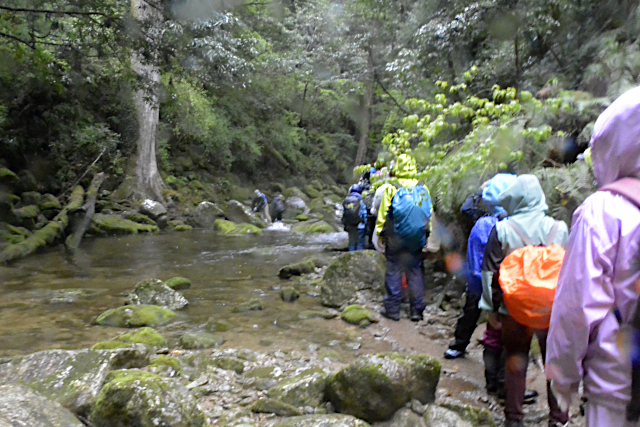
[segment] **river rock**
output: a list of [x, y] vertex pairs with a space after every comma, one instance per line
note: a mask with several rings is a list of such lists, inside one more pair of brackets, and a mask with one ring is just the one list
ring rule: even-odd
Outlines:
[[303, 415], [297, 408], [293, 406], [275, 399], [267, 398], [261, 398], [252, 404], [249, 408], [252, 412], [257, 413], [272, 413], [279, 416], [289, 417], [294, 416], [298, 416]]
[[161, 217], [167, 215], [167, 210], [163, 204], [156, 201], [149, 199], [145, 199], [142, 203], [139, 208], [139, 212], [147, 216], [156, 221]]
[[349, 415], [335, 414], [329, 414], [325, 415], [308, 415], [288, 418], [275, 425], [274, 427], [371, 427], [369, 424], [362, 420]]
[[306, 203], [302, 198], [294, 196], [295, 197], [288, 197], [285, 201], [285, 210], [283, 214], [283, 219], [295, 219], [298, 215], [302, 214], [306, 214], [310, 211]]
[[165, 284], [160, 280], [148, 278], [138, 283], [132, 293], [128, 295], [125, 305], [139, 305], [143, 304], [160, 306], [172, 310], [178, 310], [183, 308], [189, 304], [186, 298], [180, 293]]
[[118, 336], [111, 339], [111, 340], [99, 342], [92, 347], [92, 350], [109, 350], [119, 348], [131, 347], [134, 344], [141, 344], [150, 350], [154, 350], [166, 347], [167, 344], [166, 339], [153, 329], [148, 327], [144, 327]]
[[267, 394], [270, 398], [276, 399], [297, 407], [318, 407], [323, 401], [327, 375], [321, 371], [306, 373], [285, 380], [270, 389]]
[[362, 327], [366, 327], [373, 323], [377, 320], [373, 314], [370, 310], [362, 306], [358, 305], [350, 305], [345, 308], [341, 315], [341, 319], [348, 323]]
[[176, 291], [188, 289], [191, 287], [191, 282], [189, 279], [182, 277], [174, 277], [164, 282], [165, 285], [172, 289]]
[[463, 420], [458, 414], [446, 408], [435, 405], [427, 405], [425, 414], [423, 418], [427, 427], [474, 427], [471, 422]]
[[149, 353], [143, 346], [139, 345], [130, 348], [107, 351], [83, 350], [76, 351], [66, 350], [51, 350], [34, 353], [14, 360], [9, 363], [0, 365], [0, 383], [20, 383], [26, 385], [45, 396], [59, 403], [73, 412], [85, 416], [94, 404], [107, 374], [112, 370], [143, 367], [149, 363]]
[[331, 233], [337, 231], [330, 224], [323, 220], [318, 220], [316, 221], [307, 221], [295, 224], [292, 226], [291, 231], [305, 234], [322, 233]]
[[308, 274], [314, 272], [316, 265], [312, 258], [308, 258], [300, 262], [284, 266], [279, 271], [278, 276], [282, 279], [288, 279], [293, 276], [298, 276], [304, 274]]
[[284, 190], [283, 193], [284, 196], [287, 200], [295, 197], [300, 199], [304, 201], [306, 203], [308, 203], [309, 199], [307, 195], [301, 190], [297, 187], [291, 187]]
[[396, 353], [384, 353], [362, 356], [343, 369], [328, 378], [326, 391], [327, 395], [337, 412], [349, 414], [370, 422], [387, 420], [398, 410], [413, 399], [417, 399], [424, 404], [433, 402], [435, 398], [435, 392], [439, 378], [441, 366], [440, 362], [431, 356], [419, 354], [403, 355]]
[[165, 322], [176, 316], [176, 313], [168, 309], [154, 305], [130, 305], [107, 310], [96, 319], [96, 323], [103, 326], [124, 327], [133, 328], [147, 326], [155, 326]]
[[[374, 423], [374, 427], [431, 427], [426, 425], [424, 420], [418, 415], [409, 409], [407, 408], [402, 408], [394, 414], [390, 420], [383, 422]], [[437, 424], [440, 427], [441, 425]], [[442, 425], [444, 427], [446, 425]]]
[[493, 427], [495, 426], [495, 422], [491, 413], [486, 409], [471, 405], [455, 402], [445, 402], [439, 405], [454, 412], [463, 420], [467, 421], [474, 426], [484, 426]]
[[77, 419], [73, 413], [63, 407], [59, 404], [25, 387], [17, 385], [5, 385], [0, 387], [0, 426], [5, 427], [20, 426], [31, 427], [29, 426], [46, 427], [82, 427], [85, 425]]
[[134, 234], [148, 232], [154, 232], [158, 231], [158, 227], [153, 225], [145, 224], [141, 224], [134, 221], [128, 220], [117, 215], [94, 214], [92, 220], [90, 231], [92, 234], [101, 236], [112, 235]]
[[311, 185], [306, 185], [303, 190], [305, 194], [309, 196], [309, 198], [313, 199], [322, 198], [323, 196], [322, 192], [318, 189]]
[[236, 223], [246, 223], [251, 224], [260, 228], [266, 228], [266, 224], [248, 208], [244, 205], [236, 200], [230, 200], [227, 205], [225, 212], [225, 216], [230, 220]]
[[356, 302], [358, 291], [370, 290], [379, 295], [384, 295], [385, 291], [384, 287], [386, 267], [386, 261], [383, 255], [375, 251], [362, 250], [349, 252], [340, 256], [327, 267], [321, 283], [321, 296], [323, 305], [331, 307], [337, 307]]
[[263, 306], [261, 301], [259, 299], [255, 298], [250, 300], [235, 307], [233, 310], [234, 313], [263, 310]]
[[51, 194], [45, 192], [42, 196], [38, 203], [38, 206], [41, 211], [47, 211], [51, 210], [56, 211], [60, 210], [62, 207], [60, 202], [58, 198]]
[[210, 333], [204, 332], [190, 332], [192, 333], [187, 333], [181, 336], [179, 343], [184, 349], [189, 349], [193, 350], [202, 349], [215, 348], [221, 346], [226, 341], [221, 337]]
[[111, 372], [105, 380], [105, 384], [100, 391], [96, 404], [91, 413], [90, 418], [91, 423], [97, 427], [128, 427], [132, 426], [143, 427], [170, 426], [175, 427], [197, 427], [206, 425], [206, 419], [199, 406], [186, 388], [176, 382], [169, 382], [155, 374], [134, 369]]
[[216, 221], [217, 220], [224, 217], [224, 212], [217, 204], [207, 201], [203, 201], [196, 207], [195, 212], [192, 218], [194, 225], [205, 228], [213, 228]]

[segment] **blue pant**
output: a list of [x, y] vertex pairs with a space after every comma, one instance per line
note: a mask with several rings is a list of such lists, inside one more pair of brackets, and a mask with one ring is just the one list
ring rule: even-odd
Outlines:
[[361, 229], [354, 227], [349, 227], [345, 230], [348, 232], [349, 240], [349, 251], [360, 250], [364, 250], [365, 240], [365, 228]]
[[387, 294], [384, 299], [385, 312], [394, 314], [399, 313], [400, 305], [402, 298], [402, 274], [406, 274], [407, 283], [410, 293], [410, 300], [411, 308], [420, 313], [424, 310], [426, 305], [423, 299], [424, 292], [423, 283], [423, 279], [421, 267], [422, 263], [422, 252], [414, 253], [402, 250], [391, 251], [387, 248], [386, 256], [387, 264], [385, 283]]

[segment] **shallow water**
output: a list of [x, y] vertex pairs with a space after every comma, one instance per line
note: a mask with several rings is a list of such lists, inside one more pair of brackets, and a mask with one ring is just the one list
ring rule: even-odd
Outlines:
[[[232, 328], [220, 334], [227, 340], [225, 347], [240, 347], [260, 350], [293, 349], [303, 350], [314, 344], [346, 354], [352, 351], [345, 345], [360, 342], [364, 349], [375, 350], [376, 344], [361, 337], [361, 331], [338, 320], [311, 319], [299, 321], [298, 313], [303, 310], [321, 310], [318, 288], [300, 283], [301, 298], [293, 304], [281, 302], [278, 291], [280, 287], [299, 283], [295, 281], [282, 281], [276, 276], [279, 268], [313, 254], [336, 256], [325, 249], [347, 238], [345, 233], [306, 236], [281, 230], [268, 230], [261, 236], [228, 237], [206, 230], [193, 230], [188, 232], [154, 235], [141, 235], [83, 240], [79, 251], [72, 257], [60, 249], [51, 250], [0, 268], [0, 356], [4, 357], [53, 348], [83, 348], [126, 331], [122, 329], [98, 326], [93, 323], [98, 315], [108, 309], [120, 306], [138, 281], [148, 277], [165, 280], [178, 275], [192, 280], [192, 288], [182, 291], [190, 303], [171, 323], [156, 328], [175, 346], [181, 333], [199, 328], [210, 319], [227, 321]], [[232, 313], [233, 307], [252, 298], [261, 298], [265, 310], [245, 313]]]

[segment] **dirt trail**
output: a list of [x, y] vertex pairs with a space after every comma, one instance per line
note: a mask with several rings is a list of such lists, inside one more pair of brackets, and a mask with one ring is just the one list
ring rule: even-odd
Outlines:
[[[429, 354], [442, 361], [443, 369], [438, 389], [437, 399], [442, 400], [450, 399], [485, 408], [492, 412], [497, 426], [504, 424], [503, 406], [494, 398], [485, 393], [484, 366], [482, 355], [483, 348], [480, 341], [485, 328], [484, 324], [479, 325], [475, 332], [465, 357], [447, 361], [443, 356], [452, 338], [459, 310], [444, 311], [436, 308], [428, 307], [423, 321], [416, 323], [409, 321], [406, 317], [397, 322], [382, 318], [380, 322], [366, 329], [379, 339], [383, 339], [389, 342], [394, 350]], [[531, 359], [527, 377], [527, 387], [537, 391], [540, 395], [535, 404], [525, 405], [525, 426], [548, 426], [548, 406], [546, 402], [546, 382], [540, 364], [541, 360], [536, 361]], [[571, 418], [569, 426], [584, 426], [584, 420], [579, 414], [578, 406], [574, 404], [571, 410]]]

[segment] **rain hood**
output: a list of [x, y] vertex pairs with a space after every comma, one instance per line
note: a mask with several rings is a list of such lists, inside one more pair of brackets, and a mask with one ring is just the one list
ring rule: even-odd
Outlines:
[[591, 141], [591, 153], [595, 178], [600, 187], [626, 177], [633, 177], [640, 178], [640, 86], [628, 91], [611, 104], [599, 117], [595, 123]]
[[500, 204], [507, 212], [511, 216], [530, 214], [544, 214], [548, 209], [545, 196], [539, 182], [538, 178], [533, 175], [526, 174], [518, 176], [510, 186], [499, 195], [498, 200]]

